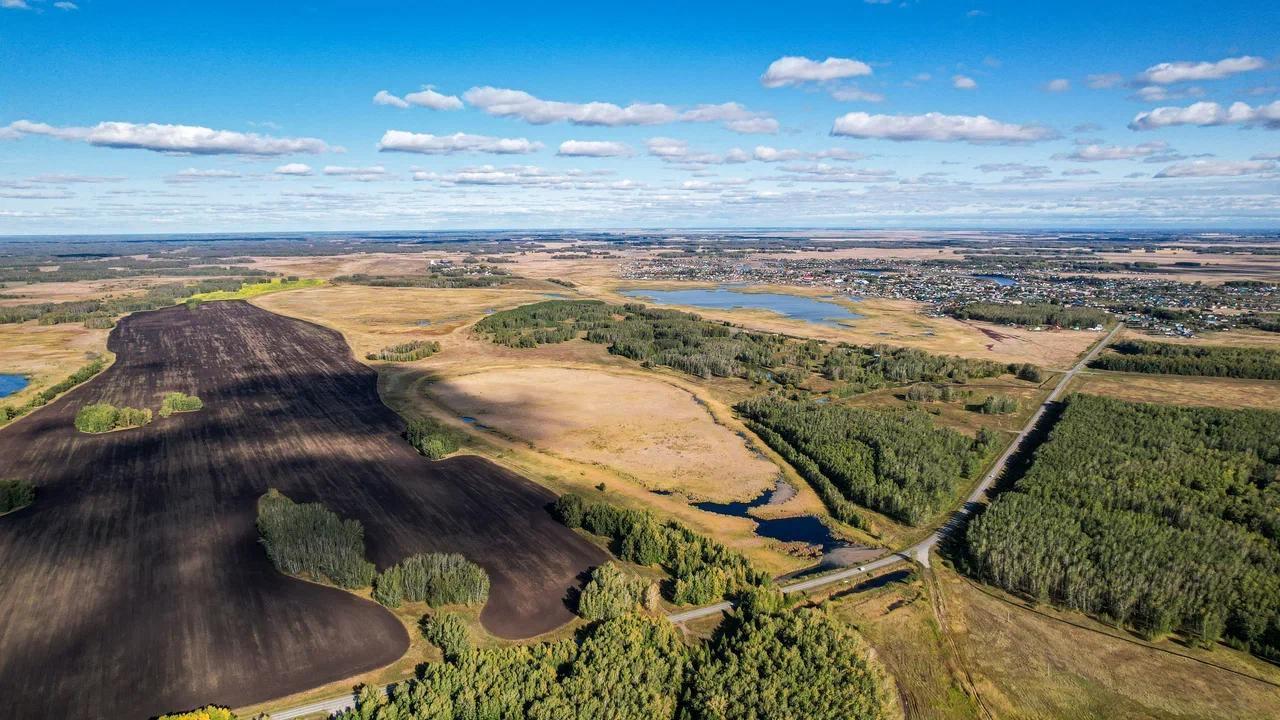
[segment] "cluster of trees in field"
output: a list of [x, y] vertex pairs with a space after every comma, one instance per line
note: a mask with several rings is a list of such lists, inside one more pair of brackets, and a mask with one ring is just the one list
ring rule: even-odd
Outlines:
[[1110, 314], [1103, 310], [1081, 307], [1069, 307], [1052, 303], [1027, 303], [1017, 304], [1007, 303], [977, 302], [950, 309], [950, 315], [959, 319], [970, 319], [1007, 325], [1024, 326], [1045, 326], [1074, 328], [1078, 329], [1104, 325], [1111, 319]]
[[415, 340], [382, 348], [379, 352], [366, 354], [366, 360], [375, 360], [395, 362], [410, 362], [426, 358], [440, 351], [440, 342], [425, 340]]
[[634, 612], [595, 622], [573, 638], [530, 645], [467, 649], [441, 662], [422, 665], [418, 677], [395, 685], [389, 693], [366, 685], [358, 690], [356, 707], [338, 715], [336, 720], [474, 720], [480, 718], [520, 718], [535, 720], [757, 720], [761, 718], [806, 718], [810, 720], [878, 720], [886, 716], [887, 699], [882, 671], [868, 656], [868, 649], [855, 632], [823, 609], [769, 610], [749, 604], [735, 614], [706, 646], [689, 647], [671, 622]]
[[107, 403], [96, 403], [81, 407], [75, 416], [74, 425], [79, 431], [87, 433], [101, 433], [144, 426], [152, 421], [152, 410], [129, 407], [117, 407]]
[[979, 412], [983, 414], [1011, 414], [1017, 412], [1019, 408], [1019, 402], [1016, 398], [1002, 394], [992, 394], [987, 397], [979, 408]]
[[198, 411], [204, 407], [203, 401], [199, 397], [179, 392], [169, 392], [164, 395], [159, 413], [161, 417], [168, 417], [175, 413]]
[[666, 589], [668, 599], [675, 603], [700, 605], [771, 584], [771, 578], [765, 573], [755, 569], [745, 557], [714, 541], [696, 534], [673, 520], [664, 524], [646, 511], [619, 508], [603, 502], [591, 502], [576, 494], [566, 494], [558, 499], [553, 508], [554, 515], [568, 527], [585, 529], [589, 532], [609, 538], [613, 552], [620, 559], [640, 565], [659, 565], [671, 575], [672, 581]]
[[1280, 378], [1280, 351], [1262, 348], [1177, 344], [1138, 340], [1124, 340], [1109, 347], [1116, 352], [1103, 353], [1091, 363], [1091, 367], [1114, 371], [1276, 380]]
[[32, 504], [35, 498], [35, 489], [30, 483], [20, 480], [0, 480], [0, 515]]
[[482, 604], [487, 601], [490, 581], [484, 569], [457, 553], [425, 553], [412, 555], [379, 574], [373, 564], [365, 559], [363, 527], [357, 519], [343, 519], [320, 503], [297, 503], [273, 488], [259, 500], [257, 525], [262, 543], [276, 568], [285, 574], [307, 577], [349, 589], [373, 587], [372, 597], [384, 606], [396, 608], [404, 602], [424, 602], [431, 606]]
[[426, 614], [419, 622], [419, 628], [426, 640], [439, 648], [446, 661], [456, 661], [464, 656], [471, 650], [472, 644], [470, 633], [465, 622], [458, 615], [451, 613]]
[[813, 340], [803, 341], [772, 333], [747, 331], [723, 322], [709, 321], [690, 313], [650, 308], [640, 304], [609, 305], [599, 301], [546, 301], [496, 313], [476, 322], [475, 329], [497, 343], [522, 349], [584, 337], [587, 341], [609, 345], [609, 352], [651, 365], [662, 365], [701, 377], [739, 377], [761, 383], [789, 386], [804, 384], [816, 372], [833, 381], [843, 381], [861, 391], [898, 383], [957, 381], [1016, 372], [1016, 367], [989, 361], [937, 355], [914, 349], [883, 346], [860, 347], [841, 343], [834, 346]]
[[460, 433], [432, 418], [423, 417], [411, 420], [408, 424], [405, 436], [409, 443], [423, 455], [433, 460], [439, 460], [456, 451], [460, 448], [462, 437]]
[[646, 604], [650, 610], [656, 609], [656, 603], [647, 600], [657, 601], [656, 592], [652, 598], [647, 597], [649, 589], [654, 586], [640, 578], [625, 573], [615, 564], [611, 562], [597, 567], [593, 571], [590, 579], [583, 588], [578, 599], [578, 614], [588, 620], [603, 620], [616, 618], [637, 610]]
[[504, 284], [515, 277], [502, 268], [489, 266], [465, 267], [460, 267], [437, 271], [432, 271], [419, 275], [380, 275], [358, 274], [334, 277], [332, 282], [377, 287], [438, 288], [481, 288]]
[[1045, 444], [1038, 449], [1027, 473], [968, 526], [968, 564], [972, 573], [1003, 588], [1131, 626], [1156, 636], [1177, 630], [1206, 645], [1221, 639], [1274, 661], [1280, 659], [1280, 412], [1149, 405], [1075, 394]]
[[285, 574], [309, 577], [349, 589], [365, 587], [372, 583], [376, 574], [375, 566], [364, 558], [363, 526], [355, 519], [342, 519], [320, 503], [297, 503], [273, 488], [261, 498], [258, 505], [257, 525], [262, 543], [276, 568]]
[[487, 601], [490, 583], [488, 576], [482, 568], [456, 553], [428, 553], [412, 555], [379, 574], [373, 584], [373, 598], [386, 607], [398, 607], [403, 601], [424, 602], [431, 606], [483, 604]]
[[117, 297], [57, 303], [36, 303], [0, 308], [0, 324], [17, 323], [35, 320], [41, 325], [50, 325], [75, 322], [85, 323], [89, 327], [108, 328], [114, 326], [114, 318], [130, 313], [167, 307], [195, 294], [222, 290], [229, 291], [239, 290], [248, 278], [210, 279], [192, 283], [167, 283], [150, 288], [142, 295]]
[[101, 372], [106, 366], [106, 359], [99, 357], [82, 367], [60, 382], [42, 391], [22, 405], [16, 406], [6, 405], [0, 408], [0, 425], [5, 424], [32, 411], [48, 403], [61, 394], [81, 384]]
[[881, 411], [840, 405], [792, 400], [777, 396], [763, 396], [743, 401], [734, 407], [748, 422], [748, 426], [798, 470], [814, 486], [835, 518], [860, 525], [851, 503], [871, 508], [908, 524], [919, 525], [952, 503], [965, 478], [974, 476], [995, 444], [996, 436], [984, 430], [974, 440], [952, 429], [936, 427], [926, 413], [915, 411]]
[[1280, 314], [1257, 314], [1245, 318], [1242, 322], [1244, 325], [1268, 332], [1280, 333]]

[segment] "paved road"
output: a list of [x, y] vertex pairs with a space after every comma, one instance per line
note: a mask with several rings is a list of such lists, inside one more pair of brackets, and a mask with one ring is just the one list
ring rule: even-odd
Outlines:
[[[905, 561], [915, 560], [925, 566], [929, 566], [929, 553], [938, 542], [963, 525], [969, 516], [974, 512], [988, 490], [1002, 474], [1009, 460], [1025, 441], [1051, 405], [1058, 400], [1072, 379], [1112, 341], [1124, 327], [1122, 323], [1114, 328], [1068, 371], [1059, 380], [1057, 384], [1020, 432], [973, 490], [962, 505], [934, 532], [919, 543], [854, 567], [787, 584], [781, 588], [784, 593], [802, 592], [837, 583]], [[351, 694], [271, 713], [272, 720], [291, 720], [320, 712], [335, 713], [354, 705]], [[732, 609], [732, 603], [728, 601], [668, 615], [670, 622], [680, 623], [723, 613]]]

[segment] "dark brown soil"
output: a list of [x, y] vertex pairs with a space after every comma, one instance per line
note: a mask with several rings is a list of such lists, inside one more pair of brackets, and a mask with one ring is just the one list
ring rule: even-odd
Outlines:
[[[403, 421], [379, 401], [374, 372], [355, 361], [338, 333], [235, 301], [137, 314], [122, 321], [109, 339], [117, 364], [66, 397], [0, 431], [0, 477], [28, 479], [39, 487], [35, 505], [0, 518], [0, 700], [7, 718], [141, 718], [212, 702], [234, 707], [270, 699], [383, 666], [402, 655], [409, 641], [402, 626], [388, 611], [348, 593], [283, 576], [273, 568], [256, 539], [255, 509], [257, 497], [273, 486], [299, 501], [317, 501], [364, 524], [368, 557], [382, 568], [418, 551], [458, 551], [485, 567], [493, 581], [490, 599], [481, 616], [485, 627], [502, 637], [527, 637], [553, 629], [572, 617], [563, 600], [586, 570], [606, 559], [600, 551], [553, 520], [545, 507], [555, 497], [542, 487], [479, 458], [461, 457], [433, 463], [417, 455], [400, 436]], [[205, 410], [160, 418], [147, 427], [99, 435], [80, 434], [71, 426], [76, 409], [93, 401], [157, 409], [164, 391], [193, 392], [205, 401]]]

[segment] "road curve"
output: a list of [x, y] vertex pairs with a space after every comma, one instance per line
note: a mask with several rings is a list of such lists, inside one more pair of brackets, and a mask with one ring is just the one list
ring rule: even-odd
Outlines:
[[[962, 505], [936, 530], [925, 539], [907, 548], [892, 552], [857, 566], [804, 580], [798, 580], [780, 587], [783, 593], [803, 592], [837, 583], [905, 561], [914, 560], [927, 567], [929, 563], [929, 553], [937, 543], [963, 524], [990, 488], [1002, 474], [1009, 460], [1022, 445], [1048, 409], [1062, 394], [1072, 379], [1092, 361], [1123, 329], [1123, 323], [1119, 323], [1093, 346], [1091, 350], [1061, 377], [1046, 399], [973, 490]], [[272, 720], [293, 720], [317, 713], [326, 712], [332, 714], [354, 706], [354, 693], [270, 713]], [[731, 611], [732, 602], [725, 601], [668, 615], [670, 621], [678, 624]]]

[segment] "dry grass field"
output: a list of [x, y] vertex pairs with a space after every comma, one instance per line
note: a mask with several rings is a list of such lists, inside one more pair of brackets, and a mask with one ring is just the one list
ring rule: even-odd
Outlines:
[[1166, 343], [1204, 345], [1216, 345], [1238, 347], [1259, 347], [1280, 350], [1280, 333], [1275, 333], [1252, 329], [1240, 328], [1227, 331], [1204, 333], [1193, 338], [1173, 337], [1161, 335], [1151, 335], [1132, 329], [1126, 329], [1120, 339], [1146, 340]]
[[1280, 382], [1262, 380], [1111, 372], [1090, 370], [1076, 376], [1067, 391], [1114, 397], [1129, 401], [1194, 406], [1211, 406], [1233, 408], [1252, 408], [1272, 410], [1280, 407]]
[[492, 370], [450, 377], [428, 386], [431, 396], [460, 415], [528, 441], [541, 450], [582, 462], [605, 465], [652, 490], [677, 491], [692, 499], [724, 501], [750, 499], [772, 488], [778, 475], [777, 467], [748, 449], [741, 438], [716, 422], [691, 394], [659, 380], [592, 370], [550, 367], [533, 367]]
[[[573, 620], [564, 598], [587, 570], [608, 556], [552, 519], [546, 508], [555, 497], [545, 489], [482, 458], [464, 456], [433, 463], [422, 458], [399, 436], [404, 424], [378, 397], [374, 372], [355, 362], [336, 332], [262, 311], [242, 302], [219, 302], [136, 314], [122, 321], [110, 336], [117, 363], [97, 378], [0, 432], [6, 475], [27, 479], [37, 486], [37, 502], [0, 520], [0, 693], [14, 717], [142, 717], [210, 702], [240, 706], [375, 670], [400, 658], [409, 642], [403, 627], [390, 613], [349, 593], [286, 577], [275, 571], [258, 542], [254, 523], [257, 498], [271, 486], [302, 502], [317, 501], [363, 524], [368, 557], [383, 568], [416, 551], [457, 551], [484, 566], [493, 586], [480, 620], [489, 631], [503, 637], [533, 637]], [[99, 435], [80, 434], [71, 424], [77, 408], [91, 401], [154, 408], [163, 390], [193, 392], [205, 401], [205, 409], [158, 420], [142, 428]]]
[[109, 330], [91, 330], [78, 323], [39, 326], [34, 320], [24, 323], [0, 324], [0, 373], [28, 375], [29, 385], [21, 391], [0, 400], [0, 405], [20, 405], [42, 390], [61, 381], [88, 362], [93, 356], [106, 354]]

